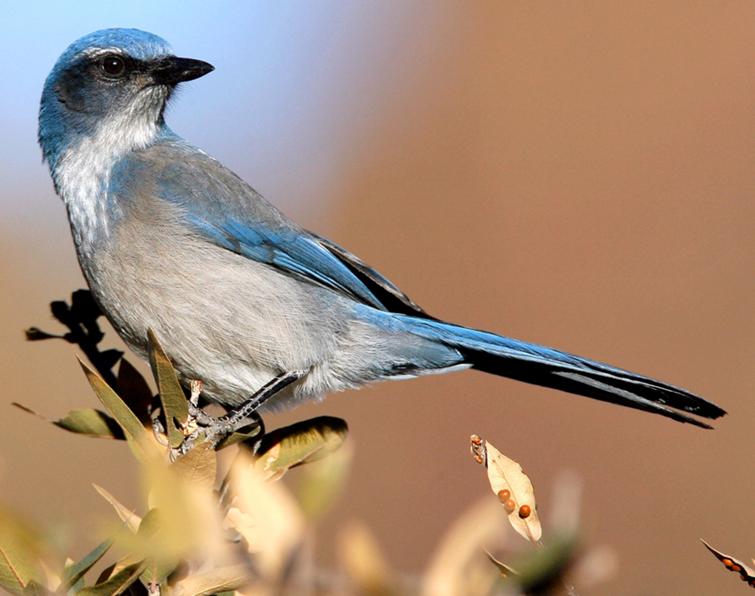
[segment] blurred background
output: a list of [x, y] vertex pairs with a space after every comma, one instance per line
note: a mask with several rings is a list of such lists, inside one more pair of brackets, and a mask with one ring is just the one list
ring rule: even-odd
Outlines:
[[737, 589], [697, 540], [701, 537], [742, 558], [755, 552], [753, 496], [755, 193], [755, 4], [746, 0], [714, 3], [664, 2], [340, 2], [20, 3], [0, 24], [0, 67], [2, 71], [0, 169], [0, 369], [4, 398], [0, 438], [0, 499], [82, 545], [111, 512], [89, 484], [95, 482], [137, 507], [134, 466], [122, 445], [71, 436], [10, 407], [15, 399], [51, 416], [97, 403], [75, 361], [74, 348], [62, 342], [25, 343], [22, 329], [31, 325], [57, 331], [47, 304], [83, 286], [62, 204], [56, 197], [36, 144], [37, 104], [44, 77], [69, 42], [95, 29], [113, 26], [141, 27], [167, 38], [178, 54], [208, 60], [218, 70], [184, 88], [167, 115], [173, 129], [224, 162], [300, 223], [351, 249], [394, 281], [430, 312], [450, 320], [556, 346], [682, 385], [722, 404], [732, 414], [707, 432], [650, 415], [471, 372], [375, 386], [268, 419], [269, 428], [314, 415], [341, 415], [350, 425], [357, 452], [349, 485], [321, 530], [322, 562], [331, 562], [333, 526], [354, 517], [372, 527], [394, 566], [410, 572], [422, 569], [450, 522], [490, 488], [466, 449], [470, 433], [479, 433], [526, 467], [546, 512], [553, 478], [562, 469], [574, 470], [584, 481], [584, 526], [586, 543], [611, 545], [620, 556], [620, 570], [606, 591], [615, 594], [708, 594]]

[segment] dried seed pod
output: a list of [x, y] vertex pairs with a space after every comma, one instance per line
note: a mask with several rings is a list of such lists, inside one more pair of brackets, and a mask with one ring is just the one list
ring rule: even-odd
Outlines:
[[530, 516], [532, 511], [530, 506], [525, 504], [526, 505], [522, 505], [519, 509], [519, 516], [521, 519], [525, 519]]
[[484, 464], [486, 456], [485, 453], [485, 448], [482, 443], [482, 439], [478, 435], [474, 434], [470, 436], [470, 452], [475, 460], [479, 464]]

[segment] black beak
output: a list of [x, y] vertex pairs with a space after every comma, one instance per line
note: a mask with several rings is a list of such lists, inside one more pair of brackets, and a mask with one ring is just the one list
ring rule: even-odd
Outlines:
[[214, 70], [214, 67], [209, 63], [199, 60], [170, 56], [155, 62], [149, 70], [154, 80], [155, 84], [166, 85], [175, 85], [179, 83], [196, 79], [205, 75]]

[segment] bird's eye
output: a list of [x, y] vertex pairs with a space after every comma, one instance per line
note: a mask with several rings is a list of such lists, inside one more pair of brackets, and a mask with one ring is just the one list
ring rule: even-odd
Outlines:
[[109, 77], [118, 77], [124, 74], [126, 67], [125, 60], [121, 57], [116, 55], [108, 54], [101, 59], [100, 66], [103, 72]]

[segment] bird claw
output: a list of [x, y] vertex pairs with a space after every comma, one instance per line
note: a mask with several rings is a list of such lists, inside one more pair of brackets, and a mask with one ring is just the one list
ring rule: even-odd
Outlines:
[[152, 417], [152, 429], [153, 435], [156, 441], [162, 446], [167, 447], [169, 444], [166, 434], [165, 429], [158, 416]]
[[[187, 453], [196, 445], [203, 442], [209, 442], [214, 448], [231, 435], [237, 432], [245, 431], [244, 434], [261, 438], [264, 434], [264, 424], [261, 417], [255, 412], [240, 418], [235, 417], [236, 411], [232, 411], [225, 415], [217, 417], [212, 416], [190, 403], [189, 408], [189, 417], [185, 426], [186, 436], [182, 443], [176, 448], [171, 448], [171, 459], [173, 460]], [[260, 429], [254, 436], [250, 432], [255, 429]]]
[[264, 424], [256, 410], [269, 399], [285, 388], [303, 377], [309, 371], [303, 370], [294, 370], [279, 375], [264, 385], [242, 405], [220, 417], [213, 417], [199, 407], [199, 397], [203, 386], [201, 381], [195, 380], [190, 381], [191, 394], [188, 405], [189, 416], [184, 427], [186, 437], [178, 447], [171, 449], [171, 458], [175, 459], [191, 450], [202, 436], [202, 442], [210, 442], [211, 446], [216, 447], [233, 434], [238, 433], [248, 428], [260, 430], [254, 434], [247, 432], [242, 434], [257, 438], [257, 445], [264, 434]]

